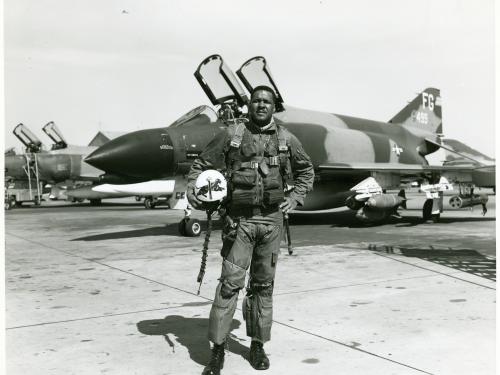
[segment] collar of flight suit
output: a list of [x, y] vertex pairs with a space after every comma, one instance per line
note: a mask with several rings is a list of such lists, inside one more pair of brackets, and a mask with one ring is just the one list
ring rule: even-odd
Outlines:
[[271, 134], [275, 132], [277, 128], [273, 117], [272, 116], [270, 122], [266, 125], [261, 127], [251, 121], [249, 122], [249, 126], [252, 133], [256, 133]]

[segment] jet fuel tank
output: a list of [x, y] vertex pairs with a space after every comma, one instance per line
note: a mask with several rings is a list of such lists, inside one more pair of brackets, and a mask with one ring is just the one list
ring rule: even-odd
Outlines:
[[366, 202], [366, 206], [369, 207], [373, 210], [380, 210], [384, 211], [398, 206], [407, 200], [400, 196], [393, 194], [378, 194], [380, 195], [375, 195], [369, 198]]

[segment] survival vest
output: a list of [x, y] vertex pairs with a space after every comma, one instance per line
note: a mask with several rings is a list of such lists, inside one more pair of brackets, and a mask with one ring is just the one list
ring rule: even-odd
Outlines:
[[231, 139], [226, 159], [229, 188], [228, 187], [230, 205], [234, 208], [257, 207], [272, 207], [282, 202], [284, 198], [284, 186], [291, 177], [290, 150], [290, 137], [288, 132], [278, 124], [276, 132], [265, 137], [265, 143], [263, 147], [258, 145], [254, 142], [254, 136], [246, 127], [244, 123], [238, 123], [229, 128]]

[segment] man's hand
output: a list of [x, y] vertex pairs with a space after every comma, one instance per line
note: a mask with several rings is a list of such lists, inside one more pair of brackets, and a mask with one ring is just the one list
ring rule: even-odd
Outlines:
[[296, 200], [290, 197], [286, 197], [284, 202], [280, 204], [280, 207], [283, 213], [286, 214], [291, 210], [295, 209], [297, 205], [298, 204]]
[[203, 210], [203, 208], [204, 202], [198, 199], [192, 189], [191, 189], [187, 191], [187, 198], [189, 203], [194, 209]]

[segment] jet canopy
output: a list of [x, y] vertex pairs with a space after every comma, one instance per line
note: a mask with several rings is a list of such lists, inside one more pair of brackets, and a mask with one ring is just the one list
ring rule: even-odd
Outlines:
[[260, 56], [252, 58], [245, 62], [236, 73], [249, 92], [252, 92], [255, 87], [262, 85], [268, 86], [273, 89], [276, 95], [276, 111], [280, 112], [284, 110], [283, 105], [283, 99], [273, 79], [269, 68], [264, 57]]
[[220, 55], [211, 55], [202, 61], [194, 74], [196, 78], [209, 98], [213, 105], [221, 105], [229, 101], [234, 101], [241, 107], [247, 104], [248, 98], [243, 87], [239, 82], [236, 76], [224, 62]]
[[172, 123], [169, 127], [178, 127], [184, 125], [182, 124], [187, 124], [191, 123], [191, 120], [197, 117], [201, 117], [203, 116], [207, 117], [210, 122], [213, 122], [217, 120], [217, 115], [214, 110], [210, 107], [206, 105], [201, 105], [191, 110], [182, 116]]
[[42, 150], [42, 143], [35, 134], [30, 131], [24, 124], [20, 123], [14, 128], [13, 133], [26, 148], [28, 152], [38, 152]]
[[237, 72], [237, 76], [233, 72], [224, 62], [220, 55], [211, 55], [202, 61], [194, 75], [213, 104], [223, 107], [228, 105], [235, 105], [241, 108], [249, 103], [249, 97], [237, 77], [238, 76], [241, 81], [248, 91], [252, 92], [255, 87], [262, 85], [268, 86], [273, 89], [276, 95], [276, 108], [277, 112], [283, 111], [283, 99], [273, 79], [264, 57], [260, 56], [255, 57], [245, 62]]
[[62, 134], [56, 125], [53, 121], [51, 121], [45, 125], [42, 129], [47, 135], [54, 143], [52, 146], [51, 150], [63, 149], [67, 147], [67, 143]]

